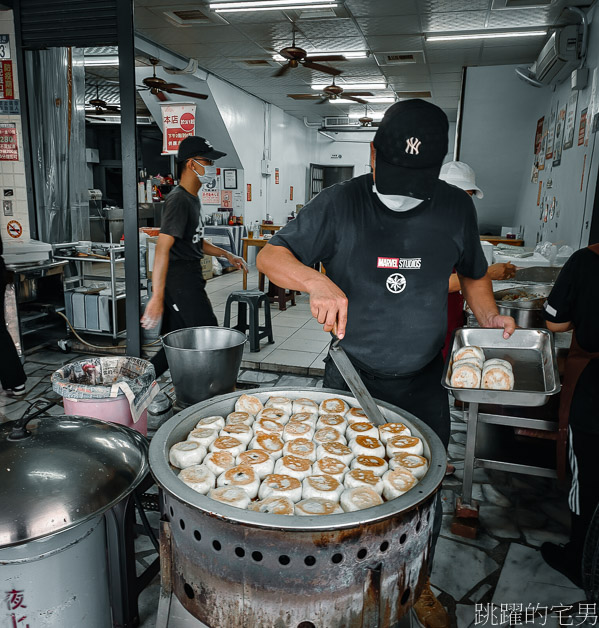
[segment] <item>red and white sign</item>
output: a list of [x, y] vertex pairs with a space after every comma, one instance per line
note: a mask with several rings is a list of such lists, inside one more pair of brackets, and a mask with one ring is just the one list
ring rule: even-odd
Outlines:
[[7, 100], [14, 100], [14, 79], [12, 61], [8, 60], [2, 60], [0, 63], [0, 99]]
[[195, 134], [196, 104], [169, 104], [161, 104], [163, 135], [163, 144], [162, 155], [177, 154], [180, 143], [185, 137]]
[[231, 190], [223, 190], [221, 193], [221, 208], [233, 209], [233, 194]]
[[18, 148], [16, 124], [14, 123], [0, 123], [0, 161], [18, 161]]
[[15, 220], [10, 220], [7, 224], [6, 228], [8, 233], [10, 237], [16, 239], [21, 237], [23, 233], [23, 229], [21, 224]]
[[251, 202], [252, 198], [252, 188], [250, 183], [248, 183], [247, 186], [246, 198], [248, 202]]

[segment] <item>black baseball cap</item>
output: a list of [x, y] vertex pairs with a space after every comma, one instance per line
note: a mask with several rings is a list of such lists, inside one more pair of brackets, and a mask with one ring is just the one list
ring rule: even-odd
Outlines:
[[202, 137], [196, 136], [188, 136], [180, 142], [176, 160], [179, 162], [195, 157], [200, 157], [211, 160], [216, 160], [226, 155], [226, 153], [215, 150], [208, 140]]
[[424, 200], [431, 198], [438, 181], [441, 166], [448, 149], [448, 132], [449, 126], [447, 116], [438, 106], [420, 99], [411, 99], [395, 103], [388, 109], [379, 125], [373, 143], [376, 150], [375, 173], [376, 189], [383, 194], [402, 195]]

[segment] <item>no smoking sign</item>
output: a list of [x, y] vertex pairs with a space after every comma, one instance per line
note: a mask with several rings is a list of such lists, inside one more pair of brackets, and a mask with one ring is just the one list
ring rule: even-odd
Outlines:
[[23, 232], [22, 225], [18, 221], [14, 220], [10, 220], [7, 224], [7, 231], [10, 237], [16, 239], [21, 237]]

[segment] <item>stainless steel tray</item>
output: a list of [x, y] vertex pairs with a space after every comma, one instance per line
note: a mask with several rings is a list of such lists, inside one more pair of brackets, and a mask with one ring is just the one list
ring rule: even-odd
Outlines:
[[[442, 378], [442, 385], [450, 391], [456, 399], [466, 402], [496, 404], [510, 406], [540, 406], [545, 404], [551, 396], [559, 392], [561, 387], [552, 335], [550, 331], [543, 329], [517, 329], [509, 339], [503, 339], [503, 329], [458, 328], [453, 333], [451, 349], [446, 362]], [[514, 390], [508, 391], [456, 388], [451, 385], [449, 379], [450, 356], [459, 348], [472, 345], [481, 347], [484, 351], [486, 359], [497, 358], [508, 360], [512, 364], [514, 376]]]

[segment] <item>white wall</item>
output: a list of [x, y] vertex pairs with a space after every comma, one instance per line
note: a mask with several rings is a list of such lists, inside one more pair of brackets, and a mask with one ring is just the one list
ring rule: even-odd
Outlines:
[[[28, 205], [26, 190], [26, 180], [23, 150], [23, 135], [20, 115], [0, 115], [0, 123], [16, 123], [16, 128], [18, 143], [18, 161], [0, 161], [0, 190], [11, 189], [15, 192], [13, 197], [2, 196], [2, 200], [11, 200], [13, 205], [13, 216], [4, 216], [4, 212], [0, 211], [0, 227], [2, 231], [2, 239], [6, 243], [8, 239], [12, 242], [29, 240], [30, 236]], [[15, 46], [13, 12], [0, 10], [0, 33], [10, 35], [10, 43], [13, 54], [12, 64], [15, 93], [14, 98], [20, 99], [17, 72], [17, 66], [15, 58]], [[19, 238], [13, 239], [8, 236], [6, 228], [7, 223], [12, 220], [18, 221], [22, 228], [22, 234]], [[21, 108], [25, 107], [25, 103], [21, 101]]]
[[334, 136], [335, 141], [317, 132], [312, 162], [320, 165], [341, 167], [346, 166], [354, 166], [354, 177], [370, 172], [370, 143], [374, 136], [374, 132], [336, 132], [326, 131], [327, 135]]
[[[522, 225], [527, 245], [534, 245], [538, 241], [547, 240], [559, 245], [566, 244], [575, 250], [589, 244], [589, 230], [597, 181], [598, 157], [595, 153], [597, 135], [590, 132], [593, 116], [599, 109], [599, 72], [597, 68], [599, 56], [599, 22], [594, 15], [588, 14], [591, 22], [587, 63], [589, 70], [589, 85], [579, 92], [575, 118], [573, 147], [563, 150], [559, 166], [553, 166], [553, 160], [546, 161], [544, 170], [539, 171], [538, 182], [531, 183], [531, 172], [533, 161], [533, 146], [537, 120], [544, 116], [546, 134], [552, 108], [558, 112], [568, 101], [572, 92], [568, 79], [554, 90], [550, 88], [531, 90], [539, 93], [542, 98], [542, 105], [528, 123], [526, 137], [526, 158], [527, 170], [521, 180], [518, 202], [515, 208], [514, 225]], [[587, 143], [579, 146], [578, 137], [581, 111], [587, 107]], [[545, 221], [541, 213], [544, 207], [551, 206], [555, 197], [556, 205], [553, 219]], [[538, 205], [540, 185], [540, 201]]]
[[481, 233], [488, 231], [499, 233], [501, 225], [512, 226], [519, 201], [522, 177], [529, 176], [532, 164], [530, 153], [534, 140], [534, 129], [545, 98], [541, 90], [528, 86], [515, 75], [513, 66], [492, 66], [488, 67], [471, 67], [467, 68], [460, 145], [460, 160], [475, 168], [477, 184], [484, 192], [484, 199], [475, 199]]

